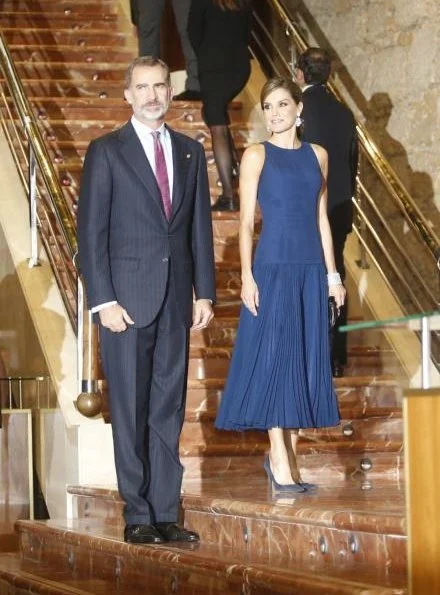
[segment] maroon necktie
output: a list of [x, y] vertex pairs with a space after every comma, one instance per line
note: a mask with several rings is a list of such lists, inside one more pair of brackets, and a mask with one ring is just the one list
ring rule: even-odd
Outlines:
[[157, 131], [152, 132], [154, 143], [155, 165], [155, 172], [156, 178], [161, 194], [164, 210], [167, 220], [170, 219], [172, 211], [169, 182], [165, 158], [163, 147], [159, 137], [161, 132]]

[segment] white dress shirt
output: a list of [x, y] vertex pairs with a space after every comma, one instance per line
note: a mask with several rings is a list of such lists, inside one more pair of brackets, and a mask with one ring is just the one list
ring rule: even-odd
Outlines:
[[[136, 133], [141, 143], [147, 158], [153, 171], [156, 171], [154, 148], [154, 141], [152, 133], [156, 131], [160, 132], [160, 141], [163, 147], [168, 176], [170, 192], [170, 199], [172, 203], [173, 179], [173, 164], [172, 143], [170, 133], [163, 123], [158, 129], [153, 129], [142, 123], [132, 115], [131, 122]], [[116, 301], [111, 301], [96, 306], [91, 310], [93, 314], [103, 309], [117, 303]]]

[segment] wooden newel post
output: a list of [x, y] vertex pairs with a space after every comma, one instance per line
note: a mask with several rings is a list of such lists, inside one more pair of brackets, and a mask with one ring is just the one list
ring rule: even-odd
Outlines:
[[437, 312], [433, 315], [422, 315], [421, 320], [422, 356], [422, 390], [405, 390], [404, 395], [404, 429], [406, 488], [406, 501], [408, 532], [408, 565], [409, 591], [411, 595], [440, 594], [440, 387], [431, 388], [431, 330], [439, 330], [440, 316]]
[[406, 485], [406, 501], [408, 532], [408, 563], [409, 591], [411, 595], [420, 595], [440, 593], [440, 388], [430, 389], [405, 390], [404, 395], [405, 457]]

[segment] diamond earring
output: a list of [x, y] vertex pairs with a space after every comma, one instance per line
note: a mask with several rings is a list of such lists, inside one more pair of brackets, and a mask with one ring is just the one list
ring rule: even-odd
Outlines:
[[296, 127], [300, 127], [303, 123], [303, 121], [301, 117], [297, 114], [295, 122]]

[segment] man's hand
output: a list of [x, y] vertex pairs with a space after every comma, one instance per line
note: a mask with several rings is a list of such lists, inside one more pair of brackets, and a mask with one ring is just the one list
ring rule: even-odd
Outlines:
[[211, 302], [207, 299], [198, 299], [194, 304], [193, 319], [192, 330], [200, 330], [207, 327], [214, 316]]
[[118, 304], [114, 304], [99, 311], [99, 315], [100, 319], [102, 325], [107, 328], [113, 332], [122, 332], [126, 330], [128, 324], [133, 326], [134, 322], [128, 314], [125, 309]]

